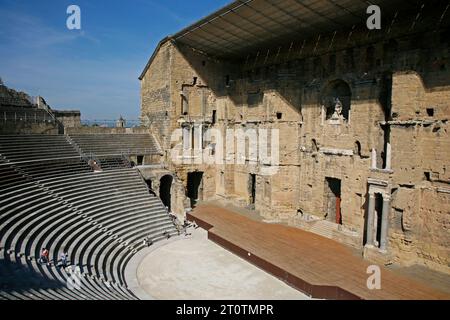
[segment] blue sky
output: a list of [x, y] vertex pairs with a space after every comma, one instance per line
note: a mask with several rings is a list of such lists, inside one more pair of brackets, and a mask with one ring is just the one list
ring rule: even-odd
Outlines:
[[[122, 115], [128, 119], [136, 119], [139, 115], [139, 82], [138, 77], [157, 44], [163, 37], [172, 34], [227, 4], [231, 0], [194, 0], [190, 1], [174, 0], [89, 0], [0, 0], [0, 76], [8, 87], [24, 91], [34, 96], [39, 95], [43, 96], [51, 107], [57, 109], [81, 109], [82, 119], [115, 119]], [[70, 30], [66, 28], [67, 7], [73, 3], [81, 8], [81, 30]]]

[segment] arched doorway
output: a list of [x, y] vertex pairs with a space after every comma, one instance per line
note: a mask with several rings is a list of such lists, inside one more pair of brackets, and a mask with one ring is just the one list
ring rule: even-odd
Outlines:
[[191, 206], [193, 208], [194, 208], [199, 200], [203, 200], [203, 172], [196, 171], [194, 172], [189, 172], [187, 178], [187, 197], [190, 198]]
[[165, 207], [166, 206], [167, 207], [169, 212], [171, 211], [171, 187], [173, 179], [174, 178], [170, 175], [165, 175], [160, 179], [159, 194], [159, 195]]

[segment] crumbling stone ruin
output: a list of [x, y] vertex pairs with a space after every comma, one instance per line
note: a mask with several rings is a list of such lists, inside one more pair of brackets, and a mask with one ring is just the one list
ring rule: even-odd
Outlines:
[[[382, 12], [382, 30], [367, 30], [365, 2], [350, 0], [344, 9], [334, 1], [318, 1], [309, 7], [297, 1], [269, 2], [255, 0], [246, 4], [236, 1], [185, 29], [161, 41], [139, 78], [141, 82], [141, 113], [164, 152], [163, 160], [169, 169], [154, 178], [155, 191], [164, 173], [170, 176], [168, 189], [171, 210], [180, 216], [199, 200], [221, 200], [240, 206], [254, 208], [267, 220], [285, 223], [321, 234], [359, 249], [369, 260], [405, 265], [420, 264], [449, 274], [450, 253], [450, 144], [448, 123], [450, 116], [449, 14], [446, 1], [425, 1], [422, 6], [406, 1], [379, 1]], [[247, 151], [243, 163], [225, 161], [236, 156], [234, 149], [223, 152], [222, 164], [197, 161], [202, 154], [214, 154], [220, 144], [205, 132], [215, 128], [226, 137], [226, 130], [276, 129], [279, 135], [279, 164], [271, 164]], [[172, 151], [179, 142], [173, 135], [180, 130], [182, 148], [190, 150], [182, 163], [176, 162]], [[264, 172], [269, 166], [276, 169], [273, 175]]]
[[81, 127], [81, 114], [79, 110], [56, 110], [51, 108], [42, 96], [33, 97], [24, 92], [19, 92], [13, 89], [9, 88], [0, 81], [0, 134], [15, 134], [19, 133], [30, 134], [42, 134], [40, 133], [51, 134], [64, 133], [65, 128], [77, 128]]

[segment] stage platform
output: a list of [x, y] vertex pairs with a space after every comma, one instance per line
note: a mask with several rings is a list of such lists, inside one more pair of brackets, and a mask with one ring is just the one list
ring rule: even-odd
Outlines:
[[346, 246], [330, 239], [296, 228], [278, 224], [271, 224], [258, 221], [224, 208], [205, 204], [197, 207], [187, 215], [188, 220], [195, 221], [201, 227], [208, 230], [208, 238], [232, 252], [268, 272], [292, 286], [314, 298], [335, 299], [446, 299], [450, 299], [450, 295], [398, 274], [381, 265], [381, 289], [367, 289], [367, 279], [371, 274], [367, 274], [367, 268], [371, 263], [354, 253]]

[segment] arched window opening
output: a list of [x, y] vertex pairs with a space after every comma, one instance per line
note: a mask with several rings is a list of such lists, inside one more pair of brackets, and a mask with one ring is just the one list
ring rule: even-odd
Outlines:
[[173, 177], [170, 175], [165, 175], [160, 179], [159, 194], [159, 195], [165, 207], [167, 207], [168, 211], [171, 212], [171, 188], [173, 180]]

